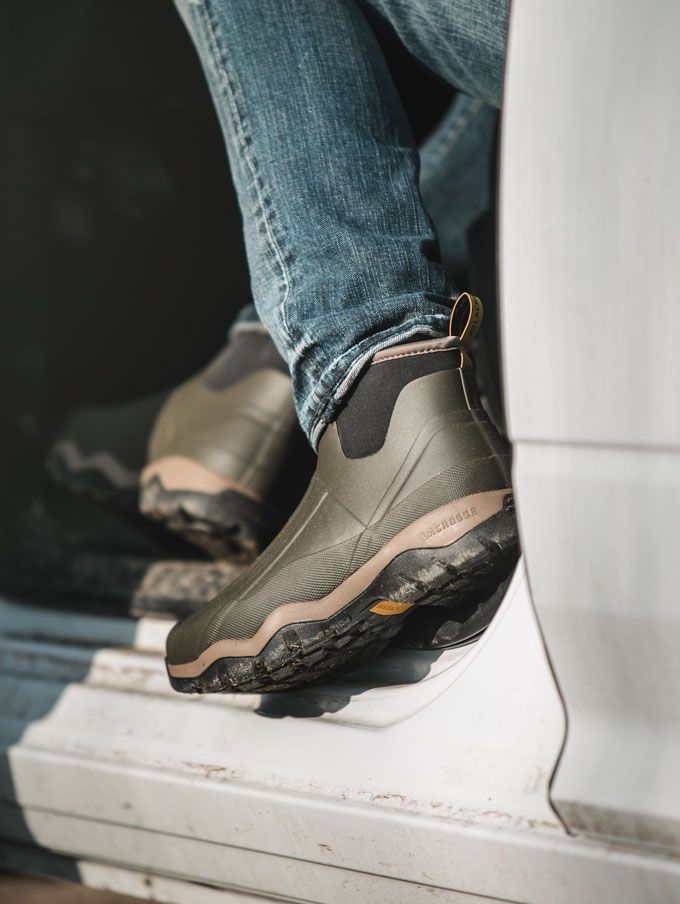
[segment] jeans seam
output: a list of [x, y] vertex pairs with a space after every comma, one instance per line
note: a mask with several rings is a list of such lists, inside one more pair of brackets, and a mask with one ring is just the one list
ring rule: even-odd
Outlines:
[[220, 51], [219, 44], [212, 19], [209, 0], [205, 0], [201, 8], [206, 28], [211, 53], [222, 82], [222, 92], [226, 99], [232, 118], [237, 146], [250, 172], [257, 201], [265, 227], [268, 244], [278, 264], [283, 282], [283, 296], [278, 306], [282, 325], [290, 344], [293, 340], [286, 316], [286, 304], [290, 296], [291, 282], [285, 263], [285, 258], [268, 215], [259, 169], [249, 152], [249, 142], [253, 139], [248, 134], [236, 100], [236, 90], [226, 60]]

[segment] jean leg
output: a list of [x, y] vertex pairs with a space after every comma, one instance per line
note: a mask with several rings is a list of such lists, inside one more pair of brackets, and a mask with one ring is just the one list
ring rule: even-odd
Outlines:
[[491, 204], [491, 158], [501, 102], [510, 0], [364, 0], [388, 21], [404, 43], [419, 60], [460, 92], [443, 118], [421, 149], [420, 193], [438, 234], [443, 261], [449, 273], [459, 277], [467, 270], [467, 229]]
[[408, 338], [437, 335], [446, 329], [449, 291], [430, 218], [424, 209], [418, 186], [419, 161], [407, 121], [375, 38], [356, 0], [176, 0], [200, 53], [220, 117], [243, 217], [254, 300], [259, 314], [289, 364], [300, 421], [314, 445], [327, 422], [335, 415], [344, 394], [369, 357], [379, 349]]
[[491, 157], [498, 117], [496, 110], [501, 104], [510, 0], [364, 0], [388, 21], [406, 46], [421, 62], [461, 92], [421, 150], [421, 194], [439, 236], [444, 261], [450, 273], [457, 274], [465, 270], [467, 255], [467, 229], [491, 202]]
[[451, 278], [458, 282], [466, 277], [468, 266], [467, 230], [490, 207], [492, 200], [492, 162], [499, 111], [482, 101], [463, 94], [458, 94], [438, 125], [420, 149], [421, 164], [420, 181], [421, 194], [427, 210], [433, 221], [439, 240], [442, 259]]
[[[469, 251], [467, 243], [467, 232], [474, 222], [490, 207], [492, 199], [492, 158], [499, 115], [497, 110], [482, 101], [458, 93], [436, 127], [420, 148], [420, 191], [427, 211], [433, 221], [439, 241], [442, 260], [450, 277], [456, 285], [463, 285], [467, 274]], [[251, 301], [240, 310], [231, 329], [232, 334], [247, 329], [264, 328]]]
[[[492, 198], [491, 176], [493, 147], [499, 115], [497, 110], [484, 102], [459, 93], [433, 131], [420, 148], [420, 191], [428, 213], [433, 221], [439, 240], [442, 260], [451, 279], [460, 285], [465, 277], [468, 265], [467, 230], [490, 206]], [[240, 310], [231, 329], [232, 334], [245, 330], [264, 329], [253, 304], [249, 303]]]
[[497, 108], [501, 106], [502, 91], [510, 0], [364, 0], [389, 22], [403, 43], [418, 60], [450, 84], [465, 94]]
[[355, 0], [178, 0], [178, 5], [200, 52], [221, 120], [244, 223], [254, 302], [259, 314], [290, 367], [299, 418], [313, 444], [338, 408], [341, 398], [365, 362], [378, 349], [412, 337], [438, 335], [446, 330], [450, 294], [445, 271], [439, 260], [436, 238], [418, 191], [418, 157], [411, 132], [375, 36]]

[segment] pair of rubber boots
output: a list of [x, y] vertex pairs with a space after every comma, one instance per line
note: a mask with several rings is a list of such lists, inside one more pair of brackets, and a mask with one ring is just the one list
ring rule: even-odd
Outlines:
[[[383, 648], [417, 608], [430, 605], [458, 605], [508, 571], [519, 552], [511, 482], [509, 448], [479, 402], [468, 345], [481, 323], [481, 303], [464, 292], [453, 311], [451, 337], [397, 345], [377, 353], [355, 384], [337, 419], [326, 428], [319, 443], [317, 467], [303, 498], [281, 531], [245, 572], [199, 611], [176, 624], [167, 640], [167, 668], [173, 688], [187, 692], [262, 692], [287, 689], [326, 678]], [[174, 391], [110, 412], [84, 411], [69, 422], [53, 448], [48, 462], [53, 475], [73, 488], [122, 501], [138, 490], [140, 510], [216, 555], [252, 559], [267, 540], [275, 519], [268, 501], [276, 483], [287, 479], [283, 465], [296, 428], [290, 380], [285, 366], [266, 333], [256, 330], [237, 334], [206, 370]]]

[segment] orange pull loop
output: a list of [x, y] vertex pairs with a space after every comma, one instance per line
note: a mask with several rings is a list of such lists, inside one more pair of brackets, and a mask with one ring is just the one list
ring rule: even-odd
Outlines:
[[462, 345], [469, 346], [479, 332], [483, 317], [483, 306], [481, 300], [468, 292], [461, 292], [455, 301], [451, 313], [449, 325], [449, 336], [456, 336], [460, 338]]
[[480, 299], [468, 292], [462, 292], [455, 300], [451, 313], [449, 325], [449, 336], [457, 336], [461, 343], [461, 367], [466, 365], [464, 350], [468, 348], [478, 333], [483, 319], [483, 305]]

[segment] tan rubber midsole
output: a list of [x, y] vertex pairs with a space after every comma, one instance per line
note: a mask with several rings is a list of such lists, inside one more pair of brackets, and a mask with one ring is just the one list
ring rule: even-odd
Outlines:
[[216, 495], [227, 490], [233, 490], [258, 502], [262, 501], [259, 495], [243, 484], [225, 477], [204, 465], [186, 456], [174, 455], [161, 457], [147, 465], [142, 472], [140, 482], [142, 488], [154, 478], [158, 477], [165, 490], [197, 492]]
[[227, 657], [253, 656], [259, 654], [276, 632], [284, 626], [298, 622], [321, 621], [334, 615], [366, 589], [380, 572], [398, 555], [411, 549], [436, 548], [450, 545], [479, 524], [501, 511], [505, 499], [512, 491], [510, 487], [500, 490], [483, 492], [465, 497], [434, 510], [417, 520], [397, 534], [376, 554], [328, 595], [316, 601], [288, 603], [280, 606], [270, 613], [252, 638], [220, 640], [212, 644], [196, 660], [181, 664], [168, 664], [168, 671], [171, 677], [188, 678], [197, 677], [216, 660]]

